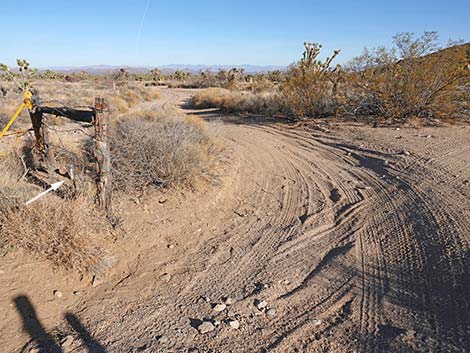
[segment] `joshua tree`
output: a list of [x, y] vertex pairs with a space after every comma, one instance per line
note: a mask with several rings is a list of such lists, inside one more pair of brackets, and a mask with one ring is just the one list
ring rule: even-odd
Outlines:
[[162, 76], [162, 74], [160, 70], [156, 68], [154, 70], [153, 68], [150, 72], [151, 78], [152, 76], [153, 81], [160, 81]]
[[174, 79], [178, 80], [179, 81], [183, 81], [189, 78], [192, 75], [188, 72], [185, 72], [180, 70], [176, 70], [178, 71], [175, 71], [173, 75], [172, 75]]
[[216, 77], [219, 81], [226, 81], [227, 79], [227, 72], [225, 70], [221, 69], [220, 69], [217, 74]]
[[269, 71], [267, 75], [269, 80], [273, 82], [279, 82], [281, 79], [282, 74], [280, 70], [275, 70], [273, 71]]
[[232, 68], [228, 73], [228, 80], [231, 82], [240, 80], [244, 75], [245, 71], [243, 68]]
[[32, 87], [30, 80], [33, 77], [37, 74], [37, 70], [29, 68], [30, 64], [26, 60], [22, 59], [17, 59], [18, 73], [11, 71], [7, 65], [0, 63], [0, 72], [4, 74], [2, 75], [6, 80], [15, 82], [19, 89], [24, 92], [31, 89]]

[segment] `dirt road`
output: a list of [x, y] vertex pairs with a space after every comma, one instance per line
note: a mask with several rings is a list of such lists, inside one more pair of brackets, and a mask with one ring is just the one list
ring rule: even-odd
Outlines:
[[[95, 339], [82, 335], [86, 345], [112, 352], [467, 352], [470, 341], [470, 127], [410, 129], [375, 128], [331, 123], [326, 129], [285, 127], [270, 119], [231, 117], [219, 117], [217, 113], [207, 113], [207, 120], [223, 120], [221, 135], [226, 148], [220, 183], [202, 193], [182, 195], [175, 193], [162, 200], [149, 194], [137, 203], [123, 200], [118, 207], [123, 215], [128, 236], [122, 254], [128, 254], [128, 261], [105, 282], [68, 305]], [[183, 103], [191, 91], [174, 90], [166, 94], [165, 102]], [[202, 334], [196, 329], [205, 318], [216, 324], [211, 332]], [[219, 313], [213, 310], [213, 305], [223, 303], [227, 296], [234, 301]], [[56, 318], [49, 322], [62, 325]]]

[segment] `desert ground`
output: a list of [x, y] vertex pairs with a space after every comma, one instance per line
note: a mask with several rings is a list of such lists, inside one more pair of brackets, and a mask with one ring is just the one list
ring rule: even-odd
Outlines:
[[437, 127], [373, 127], [358, 123], [324, 120], [306, 124], [286, 124], [272, 118], [220, 114], [217, 110], [190, 110], [187, 103], [195, 90], [161, 88], [157, 102], [162, 110], [174, 107], [217, 123], [224, 144], [217, 182], [201, 191], [149, 192], [138, 197], [116, 200], [114, 208], [124, 219], [125, 236], [115, 243], [114, 252], [119, 260], [107, 277], [93, 279], [53, 271], [47, 263], [20, 252], [9, 253], [0, 258], [0, 352], [34, 352], [31, 340], [58, 336], [61, 340], [50, 348], [54, 352], [439, 352], [465, 352], [470, 348], [470, 126], [457, 124]]

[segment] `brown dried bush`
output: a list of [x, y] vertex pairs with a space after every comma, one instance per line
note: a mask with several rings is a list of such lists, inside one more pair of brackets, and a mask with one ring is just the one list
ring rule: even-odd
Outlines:
[[113, 259], [102, 247], [106, 225], [103, 221], [92, 212], [93, 206], [85, 199], [63, 200], [51, 195], [40, 200], [28, 206], [23, 205], [5, 210], [0, 214], [0, 246], [3, 250], [22, 249], [36, 257], [50, 261], [55, 268], [76, 271], [80, 273], [87, 273], [98, 274], [103, 272], [113, 263]]
[[257, 114], [273, 115], [279, 113], [281, 109], [279, 102], [279, 94], [275, 91], [268, 91], [256, 93], [245, 91], [233, 91], [226, 89], [216, 88], [206, 89], [195, 94], [192, 99], [192, 103], [194, 107], [202, 109], [207, 108], [218, 108], [222, 111], [227, 113], [242, 112]]
[[452, 118], [462, 114], [463, 103], [468, 102], [469, 94], [470, 71], [467, 67], [470, 63], [470, 46], [459, 46], [436, 52], [437, 32], [425, 32], [423, 36], [416, 38], [410, 33], [398, 33], [394, 38], [395, 48], [382, 47], [371, 50], [365, 49], [362, 55], [354, 59], [350, 65], [351, 69], [347, 76], [347, 84], [343, 88], [343, 106], [346, 113], [357, 117], [368, 116], [375, 120], [380, 119], [392, 122], [403, 123], [410, 119]]
[[35, 258], [49, 260], [55, 268], [93, 274], [104, 272], [112, 264], [113, 259], [104, 249], [102, 245], [108, 227], [103, 217], [98, 214], [89, 200], [83, 197], [75, 200], [65, 200], [58, 198], [54, 195], [49, 195], [26, 207], [25, 202], [40, 192], [41, 190], [29, 184], [22, 178], [24, 171], [21, 161], [16, 154], [12, 153], [1, 159], [2, 167], [0, 174], [0, 249], [4, 252], [20, 249], [25, 251]]
[[33, 188], [21, 180], [25, 173], [24, 168], [19, 155], [16, 151], [11, 151], [0, 156], [0, 162], [2, 167], [0, 171], [0, 213], [4, 212], [8, 209], [23, 204], [33, 195]]
[[116, 189], [125, 191], [142, 190], [149, 187], [192, 186], [196, 179], [211, 179], [211, 162], [216, 150], [205, 123], [199, 118], [175, 114], [171, 116], [149, 118], [145, 120], [141, 119], [125, 120], [118, 123], [110, 138], [110, 145], [113, 173], [113, 184]]

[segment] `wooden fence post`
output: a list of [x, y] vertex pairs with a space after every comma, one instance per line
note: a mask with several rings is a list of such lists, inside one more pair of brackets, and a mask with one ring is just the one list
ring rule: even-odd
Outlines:
[[32, 100], [33, 104], [33, 108], [28, 110], [29, 114], [31, 120], [36, 141], [36, 145], [41, 157], [45, 163], [47, 169], [55, 169], [55, 159], [51, 143], [49, 134], [49, 130], [46, 125], [43, 124], [44, 118], [42, 111], [39, 108], [41, 101], [37, 95], [33, 95]]
[[34, 109], [33, 110], [29, 110], [29, 114], [31, 119], [32, 125], [33, 128], [36, 141], [36, 146], [38, 150], [40, 153], [44, 153], [45, 148], [41, 128], [42, 128], [42, 124], [43, 116], [41, 111]]
[[108, 118], [108, 107], [106, 101], [102, 98], [95, 98], [95, 114], [96, 114], [94, 123], [95, 129], [95, 157], [97, 161], [97, 201], [104, 211], [108, 213], [111, 207], [112, 189], [111, 163], [107, 139], [108, 125], [109, 123]]

